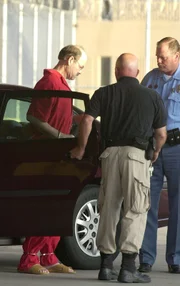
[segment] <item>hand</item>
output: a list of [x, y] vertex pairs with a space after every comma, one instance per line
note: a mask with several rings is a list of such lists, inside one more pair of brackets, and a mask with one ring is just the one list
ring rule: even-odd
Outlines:
[[155, 151], [153, 155], [153, 159], [150, 161], [153, 163], [156, 161], [159, 155], [159, 154], [160, 153]]
[[75, 136], [71, 134], [65, 134], [61, 132], [60, 131], [58, 139], [59, 137], [60, 139], [63, 138], [74, 138]]
[[77, 147], [76, 147], [70, 151], [70, 155], [71, 159], [76, 159], [81, 160], [82, 159], [85, 152], [85, 150], [81, 148]]

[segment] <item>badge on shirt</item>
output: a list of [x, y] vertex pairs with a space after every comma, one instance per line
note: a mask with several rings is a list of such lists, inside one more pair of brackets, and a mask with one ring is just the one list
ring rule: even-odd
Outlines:
[[177, 85], [176, 90], [179, 94], [180, 92], [180, 85]]

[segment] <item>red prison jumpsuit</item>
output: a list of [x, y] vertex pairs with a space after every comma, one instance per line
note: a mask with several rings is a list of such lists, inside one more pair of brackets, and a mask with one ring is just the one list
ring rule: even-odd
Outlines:
[[[33, 98], [27, 114], [31, 115], [47, 123], [61, 132], [69, 135], [72, 122], [72, 99], [66, 98], [57, 98]], [[18, 270], [26, 270], [30, 268], [34, 265], [39, 263], [43, 266], [48, 266], [53, 265], [59, 262], [57, 258], [54, 253], [58, 243], [60, 241], [60, 237], [54, 236], [45, 236], [41, 237], [27, 237], [23, 244], [23, 248], [24, 252], [21, 258], [19, 263]], [[36, 83], [35, 89], [42, 90], [65, 90], [69, 91], [70, 89], [66, 81], [62, 75], [58, 71], [51, 69], [44, 69], [44, 76]], [[39, 138], [41, 135], [36, 129], [34, 132], [34, 138]], [[39, 260], [38, 251], [41, 255]]]

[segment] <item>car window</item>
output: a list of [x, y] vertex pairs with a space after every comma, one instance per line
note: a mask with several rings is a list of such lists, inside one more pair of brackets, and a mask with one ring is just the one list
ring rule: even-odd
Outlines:
[[[0, 124], [0, 138], [1, 142], [9, 140], [34, 140], [32, 139], [44, 140], [48, 137], [43, 136], [38, 132], [34, 128], [26, 119], [26, 115], [30, 105], [30, 103], [28, 100], [14, 99], [10, 98], [7, 103], [5, 109], [2, 122]], [[73, 117], [71, 129], [71, 134], [77, 137], [78, 135], [79, 124], [83, 116], [84, 110], [85, 110], [84, 101], [80, 99], [73, 99]], [[64, 139], [59, 138], [60, 141]]]
[[18, 122], [28, 122], [26, 118], [26, 114], [30, 104], [30, 102], [14, 99], [9, 99], [9, 101], [7, 103], [5, 113], [3, 119], [4, 120], [14, 120]]
[[1, 121], [0, 128], [0, 139], [2, 143], [2, 141], [17, 140], [24, 140], [28, 139], [28, 141], [31, 137], [31, 131], [29, 127], [29, 123], [26, 118], [26, 114], [30, 104], [30, 102], [28, 101], [18, 99], [14, 99], [10, 98], [7, 102], [5, 107], [5, 111], [3, 116], [3, 120]]
[[73, 99], [73, 106], [77, 107], [79, 109], [83, 112], [85, 112], [85, 108], [84, 103], [82, 100], [77, 99]]

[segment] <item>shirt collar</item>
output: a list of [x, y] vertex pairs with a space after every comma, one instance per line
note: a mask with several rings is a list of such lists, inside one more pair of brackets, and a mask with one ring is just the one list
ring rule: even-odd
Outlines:
[[120, 77], [117, 81], [117, 82], [126, 81], [132, 81], [139, 84], [139, 82], [137, 78], [133, 77], [123, 76], [124, 77]]
[[65, 85], [70, 89], [68, 84], [66, 80], [62, 75], [63, 74], [60, 74], [57, 70], [53, 69], [44, 69], [44, 74], [48, 73], [56, 75], [59, 79], [60, 78], [64, 85]]
[[[172, 76], [173, 80], [174, 79], [180, 80], [180, 63], [176, 71]], [[163, 74], [158, 68], [159, 74], [158, 78], [159, 77], [163, 77], [164, 76], [164, 72]]]

